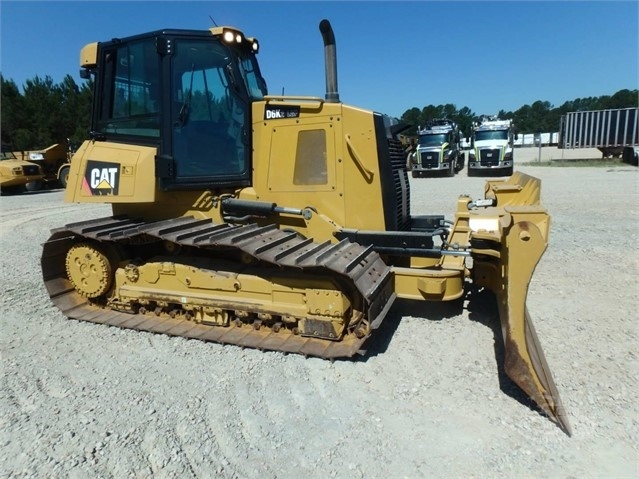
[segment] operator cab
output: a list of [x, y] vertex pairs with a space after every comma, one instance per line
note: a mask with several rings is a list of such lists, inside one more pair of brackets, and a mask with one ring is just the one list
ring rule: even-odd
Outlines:
[[156, 147], [158, 152], [155, 171], [162, 189], [190, 189], [220, 186], [248, 186], [251, 181], [251, 102], [262, 98], [268, 93], [255, 56], [259, 48], [257, 40], [246, 37], [236, 29], [217, 27], [210, 30], [163, 30], [86, 46], [80, 55], [85, 78], [95, 74], [95, 89], [91, 136], [93, 140]]

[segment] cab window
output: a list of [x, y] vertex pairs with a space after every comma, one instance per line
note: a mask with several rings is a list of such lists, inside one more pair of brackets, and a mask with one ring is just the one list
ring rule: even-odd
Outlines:
[[109, 49], [103, 52], [104, 58], [101, 87], [102, 89], [101, 102], [99, 106], [97, 127], [100, 132], [110, 135], [140, 136], [158, 138], [160, 133], [159, 76], [159, 60], [153, 37], [151, 38]]

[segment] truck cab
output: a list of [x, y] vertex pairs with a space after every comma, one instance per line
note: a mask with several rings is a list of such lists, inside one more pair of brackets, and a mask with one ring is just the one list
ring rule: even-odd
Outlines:
[[511, 120], [497, 120], [492, 118], [490, 119], [483, 119], [479, 122], [474, 124], [471, 139], [471, 150], [469, 153], [469, 161], [468, 168], [469, 176], [472, 176], [482, 171], [486, 173], [498, 171], [503, 172], [504, 175], [509, 176], [513, 174], [514, 144], [514, 140], [518, 138], [514, 131], [514, 126]]
[[423, 176], [429, 172], [443, 172], [450, 178], [464, 167], [464, 157], [460, 147], [460, 134], [456, 124], [449, 120], [433, 120], [424, 128], [418, 130], [418, 142], [412, 165], [412, 174], [414, 178]]

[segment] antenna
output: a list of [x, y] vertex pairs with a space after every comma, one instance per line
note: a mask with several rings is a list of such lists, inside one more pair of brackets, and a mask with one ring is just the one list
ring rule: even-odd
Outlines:
[[215, 21], [211, 15], [209, 15], [210, 20], [211, 20], [215, 27], [218, 27], [218, 25]]

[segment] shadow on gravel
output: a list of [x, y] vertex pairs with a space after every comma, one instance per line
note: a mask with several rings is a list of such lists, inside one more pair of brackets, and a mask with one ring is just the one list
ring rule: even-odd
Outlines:
[[26, 191], [20, 194], [23, 196], [30, 196], [46, 194], [54, 193], [59, 192], [64, 190], [60, 188], [46, 188], [48, 189], [43, 189], [36, 191]]
[[467, 293], [468, 305], [469, 319], [485, 326], [492, 330], [494, 339], [494, 349], [499, 382], [501, 391], [523, 405], [545, 417], [545, 413], [539, 408], [535, 402], [506, 375], [504, 368], [504, 361], [505, 353], [504, 344], [499, 317], [499, 313], [494, 294], [488, 290], [482, 290], [472, 289]]
[[545, 417], [547, 416], [536, 403], [506, 375], [504, 368], [505, 351], [496, 299], [492, 292], [484, 289], [480, 290], [468, 285], [468, 289], [463, 299], [446, 302], [425, 302], [421, 301], [397, 300], [378, 329], [371, 336], [364, 346], [367, 351], [363, 356], [357, 356], [350, 360], [358, 362], [365, 362], [370, 358], [385, 353], [403, 317], [412, 317], [423, 318], [429, 321], [439, 321], [461, 315], [464, 305], [464, 300], [468, 300], [467, 307], [470, 320], [483, 325], [490, 329], [493, 333], [495, 358], [500, 388], [502, 392], [529, 409]]
[[466, 172], [469, 177], [497, 178], [507, 178], [510, 176], [503, 173], [505, 171], [498, 169], [494, 170], [487, 170], [473, 171], [472, 174], [467, 169]]
[[57, 188], [59, 189], [44, 189], [36, 191], [30, 191], [10, 189], [4, 189], [0, 194], [0, 196], [17, 196], [26, 197], [38, 195], [58, 192], [64, 190]]
[[440, 321], [444, 319], [456, 317], [462, 313], [463, 305], [463, 301], [459, 300], [455, 301], [439, 302], [411, 301], [409, 300], [398, 299], [395, 303], [378, 329], [374, 331], [370, 338], [364, 344], [364, 348], [368, 351], [362, 356], [353, 359], [364, 362], [369, 358], [382, 354], [387, 350], [391, 340], [397, 329], [402, 318], [410, 316], [412, 317], [423, 318], [429, 321]]

